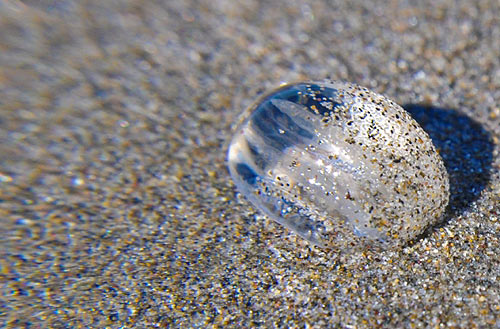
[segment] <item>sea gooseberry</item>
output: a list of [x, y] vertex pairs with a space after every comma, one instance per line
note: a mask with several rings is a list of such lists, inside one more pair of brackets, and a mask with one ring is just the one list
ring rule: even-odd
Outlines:
[[358, 85], [335, 81], [295, 83], [283, 86], [260, 99], [243, 114], [228, 150], [228, 168], [237, 188], [258, 210], [312, 243], [325, 248], [391, 247], [403, 245], [417, 236], [427, 227], [440, 219], [447, 205], [449, 197], [448, 175], [441, 158], [428, 135], [403, 108], [387, 98]]

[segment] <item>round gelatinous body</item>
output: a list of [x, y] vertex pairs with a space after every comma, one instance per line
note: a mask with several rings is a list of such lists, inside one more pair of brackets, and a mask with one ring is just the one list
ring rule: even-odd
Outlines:
[[228, 163], [230, 173], [238, 188], [259, 210], [311, 242], [324, 247], [345, 248], [370, 245], [377, 246], [389, 246], [400, 245], [417, 235], [442, 215], [449, 198], [448, 176], [442, 161], [429, 137], [404, 109], [385, 97], [360, 86], [341, 82], [324, 81], [286, 85], [263, 98], [246, 112], [229, 146]]

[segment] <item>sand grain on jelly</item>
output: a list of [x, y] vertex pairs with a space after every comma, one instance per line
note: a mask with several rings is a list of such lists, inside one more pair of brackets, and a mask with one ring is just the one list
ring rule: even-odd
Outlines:
[[369, 245], [389, 247], [402, 244], [422, 232], [427, 226], [440, 218], [448, 202], [449, 194], [448, 176], [442, 161], [428, 135], [406, 111], [392, 101], [363, 87], [343, 82], [325, 81], [287, 85], [262, 98], [244, 114], [245, 118], [236, 130], [228, 150], [228, 164], [231, 175], [239, 191], [263, 213], [315, 244], [326, 247], [341, 248]]

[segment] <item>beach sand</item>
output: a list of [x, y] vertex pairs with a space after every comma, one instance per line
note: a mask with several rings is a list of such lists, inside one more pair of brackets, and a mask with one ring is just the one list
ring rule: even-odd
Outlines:
[[[10, 328], [274, 328], [500, 328], [500, 5], [498, 1], [408, 1], [199, 1], [6, 1], [0, 3], [0, 281], [0, 326]], [[443, 158], [450, 177], [451, 197], [445, 219], [399, 250], [382, 251], [323, 250], [303, 240], [258, 212], [236, 189], [226, 169], [226, 149], [239, 115], [261, 95], [286, 82], [326, 78], [355, 82], [392, 99], [407, 109], [429, 134]]]

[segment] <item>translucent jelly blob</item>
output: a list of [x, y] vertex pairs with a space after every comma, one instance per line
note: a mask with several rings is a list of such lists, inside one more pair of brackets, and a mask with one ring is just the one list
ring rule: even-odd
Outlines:
[[343, 82], [324, 81], [292, 84], [280, 88], [264, 97], [245, 112], [229, 147], [228, 162], [230, 173], [239, 191], [262, 212], [316, 245], [332, 248], [350, 248], [369, 245], [387, 247], [399, 245], [415, 237], [443, 214], [449, 198], [448, 175], [441, 159], [428, 135], [404, 109], [392, 101], [363, 87]]

